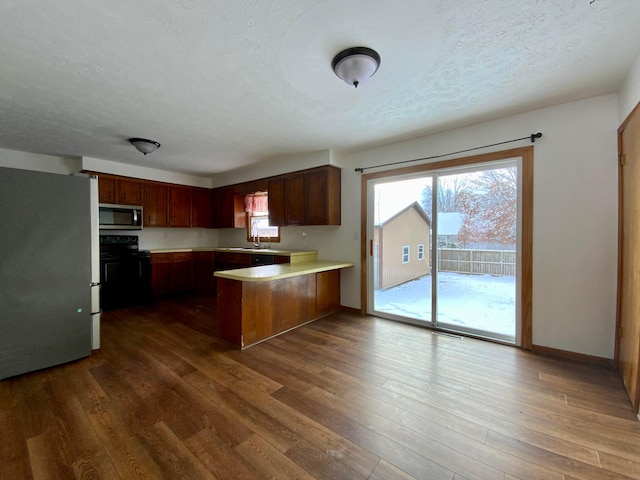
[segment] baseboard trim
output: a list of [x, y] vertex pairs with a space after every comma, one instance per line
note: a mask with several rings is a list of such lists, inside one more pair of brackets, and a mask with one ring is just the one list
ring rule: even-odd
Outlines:
[[350, 307], [342, 305], [340, 305], [340, 311], [351, 314], [356, 315], [362, 315], [362, 313], [360, 309], [358, 308]]
[[534, 344], [531, 351], [548, 356], [573, 360], [583, 363], [599, 365], [615, 369], [616, 365], [614, 359], [612, 359], [574, 352], [537, 345]]

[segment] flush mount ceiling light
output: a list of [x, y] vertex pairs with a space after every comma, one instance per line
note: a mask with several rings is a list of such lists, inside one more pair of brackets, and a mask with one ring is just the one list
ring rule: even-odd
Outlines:
[[365, 83], [369, 78], [373, 76], [380, 66], [380, 57], [378, 53], [372, 49], [365, 47], [353, 47], [342, 51], [335, 56], [332, 62], [332, 68], [337, 76], [350, 86], [352, 85], [357, 88], [360, 85]]
[[159, 148], [161, 144], [155, 141], [146, 139], [138, 138], [130, 138], [129, 141], [137, 150], [141, 152], [146, 156], [147, 154], [151, 153]]

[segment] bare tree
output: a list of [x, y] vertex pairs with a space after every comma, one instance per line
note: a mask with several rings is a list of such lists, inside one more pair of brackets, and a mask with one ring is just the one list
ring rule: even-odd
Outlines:
[[458, 197], [460, 208], [464, 215], [463, 223], [459, 235], [459, 239], [463, 245], [474, 242], [480, 242], [504, 244], [514, 244], [516, 233], [517, 196], [517, 167], [510, 167], [488, 170], [480, 173], [477, 177], [470, 180], [469, 188], [462, 191]]
[[[465, 179], [457, 175], [455, 176], [445, 177], [440, 183], [440, 187], [437, 193], [437, 197], [438, 207], [436, 211], [446, 213], [460, 211], [459, 198], [460, 193], [465, 189], [466, 183]], [[428, 185], [422, 190], [421, 197], [421, 206], [429, 215], [433, 215], [432, 194], [432, 186]]]

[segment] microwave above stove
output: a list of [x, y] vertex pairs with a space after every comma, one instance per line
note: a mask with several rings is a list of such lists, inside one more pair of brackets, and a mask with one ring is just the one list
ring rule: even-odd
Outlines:
[[104, 230], [139, 230], [143, 228], [143, 206], [120, 205], [99, 203], [99, 229]]

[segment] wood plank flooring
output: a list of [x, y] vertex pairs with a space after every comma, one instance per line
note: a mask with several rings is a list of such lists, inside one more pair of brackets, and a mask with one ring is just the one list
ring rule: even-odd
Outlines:
[[196, 295], [162, 300], [148, 306], [105, 312], [102, 324], [102, 349], [86, 359], [0, 382], [0, 480], [53, 479], [217, 479], [250, 480], [258, 479], [509, 480], [640, 479], [640, 427], [617, 373], [605, 368], [550, 358], [487, 342], [432, 335], [429, 330], [379, 319], [338, 313], [241, 352], [218, 339], [214, 299]]

